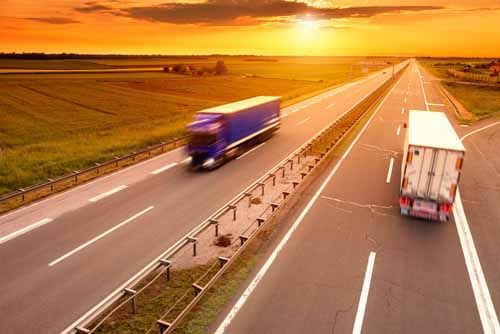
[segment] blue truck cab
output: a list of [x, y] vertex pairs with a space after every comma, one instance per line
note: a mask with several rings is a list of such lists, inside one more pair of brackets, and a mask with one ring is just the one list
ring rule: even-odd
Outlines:
[[225, 161], [238, 155], [249, 145], [258, 141], [262, 141], [279, 128], [280, 124], [280, 97], [272, 96], [260, 96], [216, 107], [197, 112], [193, 120], [187, 127], [188, 137], [187, 152], [190, 158], [192, 167], [209, 169], [217, 167]]

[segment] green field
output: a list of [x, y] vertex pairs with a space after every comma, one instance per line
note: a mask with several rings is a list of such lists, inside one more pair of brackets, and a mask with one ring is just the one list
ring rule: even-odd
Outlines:
[[[500, 115], [500, 84], [494, 85], [489, 85], [478, 83], [464, 83], [455, 81], [447, 72], [447, 68], [453, 68], [457, 70], [463, 70], [463, 64], [469, 64], [473, 66], [479, 64], [491, 61], [493, 59], [463, 58], [425, 58], [419, 60], [429, 72], [438, 78], [443, 80], [443, 85], [449, 92], [455, 96], [464, 107], [478, 119], [482, 119], [495, 116]], [[485, 70], [473, 69], [471, 70], [478, 73], [487, 71]]]
[[[181, 135], [186, 124], [197, 110], [258, 95], [281, 95], [285, 103], [349, 80], [386, 66], [385, 59], [337, 58], [313, 58], [309, 59], [291, 58], [268, 59], [228, 57], [224, 59], [229, 70], [229, 75], [195, 77], [158, 72], [144, 73], [32, 74], [0, 75], [0, 195], [5, 193], [53, 178], [139, 149]], [[139, 66], [159, 66], [158, 59], [105, 60], [56, 60], [52, 61], [12, 60], [9, 65], [21, 68], [94, 69], [98, 66], [134, 67]], [[213, 65], [215, 59], [195, 59], [200, 64]], [[7, 67], [8, 60], [0, 59], [0, 68]], [[185, 63], [194, 63], [193, 59], [185, 59]]]
[[481, 86], [451, 82], [445, 82], [444, 87], [452, 94], [472, 113], [480, 119], [493, 116], [500, 115], [500, 85], [497, 87], [485, 86]]

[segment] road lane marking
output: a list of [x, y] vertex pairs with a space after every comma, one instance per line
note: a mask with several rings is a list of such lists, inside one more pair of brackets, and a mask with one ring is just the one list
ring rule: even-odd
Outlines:
[[428, 103], [428, 105], [433, 106], [445, 106], [445, 104], [439, 103]]
[[399, 125], [397, 129], [397, 134], [396, 132], [397, 136], [400, 136], [401, 125]]
[[93, 198], [89, 199], [89, 202], [95, 202], [99, 201], [116, 193], [127, 188], [127, 186], [126, 185], [122, 185], [120, 186], [115, 188], [107, 192], [101, 194]]
[[178, 163], [182, 165], [183, 165], [187, 163], [191, 162], [192, 158], [193, 157], [188, 157], [183, 160]]
[[481, 321], [484, 333], [489, 334], [500, 333], [500, 326], [487, 284], [479, 259], [465, 214], [459, 190], [457, 190], [455, 202], [455, 208], [453, 212], [455, 223], [458, 233], [460, 242], [464, 256], [466, 265]]
[[106, 231], [76, 248], [48, 264], [49, 266], [53, 266], [59, 263], [74, 254], [78, 252], [87, 247], [93, 243], [101, 239], [109, 234], [141, 216], [154, 208], [155, 207], [151, 206], [132, 216], [121, 223]]
[[5, 236], [0, 238], [0, 244], [1, 244], [17, 237], [33, 230], [40, 227], [53, 221], [53, 220], [49, 218], [45, 218], [39, 221], [38, 221], [33, 224], [16, 231]]
[[423, 94], [425, 106], [427, 111], [429, 111], [429, 106], [427, 97], [425, 91], [424, 87], [423, 82], [422, 76], [418, 65], [415, 64], [416, 67], [419, 74], [419, 78], [421, 87]]
[[311, 119], [311, 117], [307, 117], [307, 118], [297, 123], [296, 126], [299, 126], [303, 124]]
[[238, 160], [242, 158], [256, 150], [262, 146], [266, 144], [266, 142], [264, 142], [253, 148], [236, 158], [236, 160]]
[[289, 116], [289, 114], [285, 113], [284, 112], [281, 116], [281, 118], [285, 118]]
[[336, 104], [337, 103], [332, 103], [328, 105], [327, 108], [331, 108], [335, 106]]
[[338, 170], [353, 148], [384, 104], [387, 99], [399, 84], [403, 75], [384, 97], [364, 126], [362, 128], [323, 182], [306, 206], [266, 261], [248, 286], [221, 323], [216, 330], [214, 334], [223, 334], [225, 330], [230, 324], [247, 300], [271, 266], [279, 254], [307, 214]]
[[178, 165], [178, 163], [171, 163], [167, 165], [156, 170], [152, 172], [151, 173], [151, 174], [156, 175], [161, 173]]
[[407, 101], [407, 97], [404, 98], [404, 102], [406, 105]]
[[390, 183], [391, 179], [392, 173], [394, 162], [394, 158], [391, 158], [386, 179], [386, 183]]
[[401, 111], [401, 114], [404, 114], [405, 110], [404, 106]]
[[376, 256], [376, 252], [370, 252], [361, 292], [360, 298], [357, 310], [354, 324], [352, 334], [361, 334], [362, 326], [368, 298], [375, 261]]
[[483, 127], [475, 130], [463, 136], [460, 140], [463, 141], [470, 136], [482, 131], [486, 130], [492, 127], [500, 124], [500, 121]]

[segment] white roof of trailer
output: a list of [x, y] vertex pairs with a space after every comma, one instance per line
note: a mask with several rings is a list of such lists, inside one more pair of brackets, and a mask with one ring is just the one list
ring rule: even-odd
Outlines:
[[465, 148], [459, 138], [445, 114], [441, 112], [422, 111], [412, 110], [409, 113], [408, 136], [408, 141], [409, 145], [429, 147], [446, 149], [460, 151], [465, 151]]
[[201, 113], [224, 113], [222, 114], [232, 113], [252, 107], [270, 102], [281, 99], [281, 97], [277, 96], [258, 96], [252, 98], [214, 107], [207, 109], [199, 111]]

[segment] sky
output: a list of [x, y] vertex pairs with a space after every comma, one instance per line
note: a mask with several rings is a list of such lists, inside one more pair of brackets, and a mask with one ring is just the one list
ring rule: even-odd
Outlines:
[[23, 52], [115, 54], [227, 54], [339, 56], [370, 55], [500, 57], [500, 0], [457, 0], [453, 1], [403, 0], [295, 0], [87, 0], [0, 0], [0, 52]]

